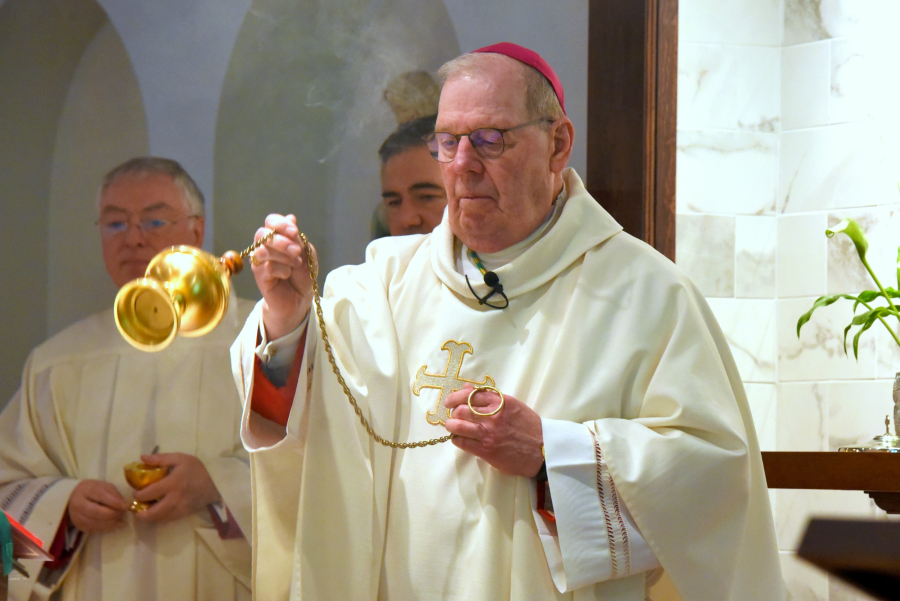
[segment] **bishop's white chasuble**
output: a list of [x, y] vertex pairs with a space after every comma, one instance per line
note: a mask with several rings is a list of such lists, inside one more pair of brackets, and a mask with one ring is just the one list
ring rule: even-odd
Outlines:
[[[221, 539], [207, 510], [173, 521], [146, 525], [126, 515], [126, 526], [118, 530], [85, 535], [61, 580], [62, 601], [237, 601], [250, 598], [250, 475], [248, 456], [239, 439], [241, 406], [229, 377], [228, 348], [251, 304], [234, 298], [227, 314], [214, 332], [201, 338], [176, 338], [166, 350], [151, 354], [130, 347], [116, 329], [112, 309], [87, 317], [34, 349], [26, 365], [21, 388], [0, 416], [0, 483], [1, 506], [50, 546], [66, 510], [70, 493], [82, 478], [112, 482], [126, 500], [132, 499], [132, 490], [125, 481], [123, 467], [159, 445], [161, 452], [182, 452], [197, 456], [204, 464], [228, 508], [247, 538]], [[57, 586], [34, 584], [43, 566], [37, 561], [24, 561], [32, 577], [28, 580], [10, 580], [10, 600], [17, 601], [47, 597]]]
[[[554, 461], [554, 448], [547, 446], [547, 464], [558, 522], [550, 525], [535, 510], [535, 481], [506, 475], [448, 443], [399, 451], [376, 444], [363, 428], [332, 373], [315, 316], [309, 322], [302, 371], [286, 432], [245, 408], [242, 436], [251, 453], [254, 486], [254, 593], [257, 599], [501, 600], [546, 599], [644, 601], [648, 577], [630, 554], [623, 505], [685, 601], [773, 601], [783, 597], [773, 526], [758, 447], [744, 392], [725, 340], [700, 293], [668, 260], [627, 234], [586, 192], [575, 172], [565, 173], [568, 199], [556, 224], [520, 256], [496, 271], [510, 302], [504, 311], [480, 306], [454, 265], [459, 248], [445, 221], [431, 235], [381, 239], [368, 246], [366, 264], [338, 269], [327, 278], [323, 298], [324, 322], [342, 375], [374, 430], [386, 439], [403, 442], [427, 440], [447, 434], [439, 422], [442, 396], [466, 382], [487, 383], [530, 405], [543, 419], [566, 421], [596, 467], [596, 513], [603, 523], [597, 529], [562, 511], [554, 490], [563, 490], [574, 466]], [[245, 401], [251, 396], [259, 320], [259, 306], [232, 349], [235, 377]], [[585, 556], [603, 553], [605, 569]], [[479, 283], [474, 289], [483, 297], [488, 288]]]

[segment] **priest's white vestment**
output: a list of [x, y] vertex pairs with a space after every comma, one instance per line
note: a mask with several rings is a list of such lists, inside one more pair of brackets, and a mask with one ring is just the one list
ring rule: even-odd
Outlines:
[[[282, 599], [461, 600], [586, 599], [644, 601], [649, 573], [633, 569], [624, 508], [685, 601], [772, 601], [784, 598], [772, 519], [757, 441], [743, 388], [725, 339], [700, 293], [665, 257], [629, 235], [592, 199], [572, 169], [564, 173], [568, 198], [556, 223], [521, 255], [496, 271], [510, 301], [506, 310], [480, 307], [456, 266], [460, 247], [445, 221], [430, 235], [380, 239], [369, 245], [365, 264], [341, 268], [328, 275], [323, 294], [324, 324], [342, 374], [375, 432], [392, 441], [419, 441], [447, 434], [426, 419], [438, 409], [440, 376], [488, 383], [530, 405], [545, 423], [565, 423], [588, 452], [581, 466], [561, 461], [567, 441], [545, 442], [549, 482], [558, 521], [554, 526], [535, 511], [535, 480], [506, 475], [449, 443], [399, 451], [376, 444], [361, 425], [331, 370], [315, 315], [309, 321], [300, 377], [286, 431], [249, 410], [260, 316], [259, 304], [231, 351], [235, 376], [245, 402], [242, 436], [251, 454], [254, 502], [254, 593], [259, 601]], [[586, 467], [597, 492], [595, 507], [566, 513], [571, 480]], [[489, 288], [479, 283], [474, 289], [483, 297]]]
[[[21, 388], [0, 416], [0, 503], [49, 547], [66, 510], [70, 493], [82, 478], [112, 482], [127, 501], [134, 493], [125, 480], [123, 467], [159, 446], [161, 452], [181, 452], [197, 456], [205, 465], [227, 508], [247, 537], [221, 539], [207, 509], [176, 521], [145, 524], [126, 514], [126, 525], [118, 530], [85, 535], [60, 583], [63, 601], [235, 601], [250, 599], [250, 473], [248, 456], [239, 438], [241, 408], [229, 372], [228, 348], [253, 304], [233, 298], [222, 322], [210, 335], [198, 338], [177, 337], [168, 348], [156, 353], [141, 352], [127, 344], [115, 327], [112, 309], [91, 316], [67, 328], [33, 350], [26, 364]], [[35, 585], [42, 564], [26, 561], [30, 580], [10, 580], [10, 599], [21, 601], [48, 596], [56, 586]]]

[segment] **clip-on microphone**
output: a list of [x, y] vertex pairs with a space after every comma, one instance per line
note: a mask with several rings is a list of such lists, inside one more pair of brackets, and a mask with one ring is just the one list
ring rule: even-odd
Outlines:
[[[484, 271], [484, 283], [493, 290], [483, 297], [479, 297], [473, 288], [467, 275], [466, 278], [467, 284], [470, 290], [478, 300], [480, 305], [486, 305], [493, 308], [500, 309], [505, 309], [509, 304], [509, 300], [505, 293], [497, 275], [492, 271]], [[501, 295], [506, 303], [501, 306], [487, 301], [496, 294]]]

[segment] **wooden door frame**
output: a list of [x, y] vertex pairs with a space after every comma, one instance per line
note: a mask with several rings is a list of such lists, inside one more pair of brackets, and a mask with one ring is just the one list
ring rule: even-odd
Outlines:
[[675, 260], [675, 184], [678, 0], [589, 0], [587, 155], [586, 188], [622, 224], [626, 231], [644, 240], [671, 259]]

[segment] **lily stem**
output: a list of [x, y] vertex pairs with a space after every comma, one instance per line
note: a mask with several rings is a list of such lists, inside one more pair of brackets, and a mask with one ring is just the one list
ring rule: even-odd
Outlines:
[[[891, 299], [889, 295], [880, 282], [864, 255], [860, 255], [860, 258], [865, 268], [872, 278], [887, 301], [893, 314], [900, 320], [900, 314]], [[878, 316], [878, 318], [890, 333], [896, 344], [900, 347], [900, 340], [894, 330], [887, 323], [882, 316]]]

